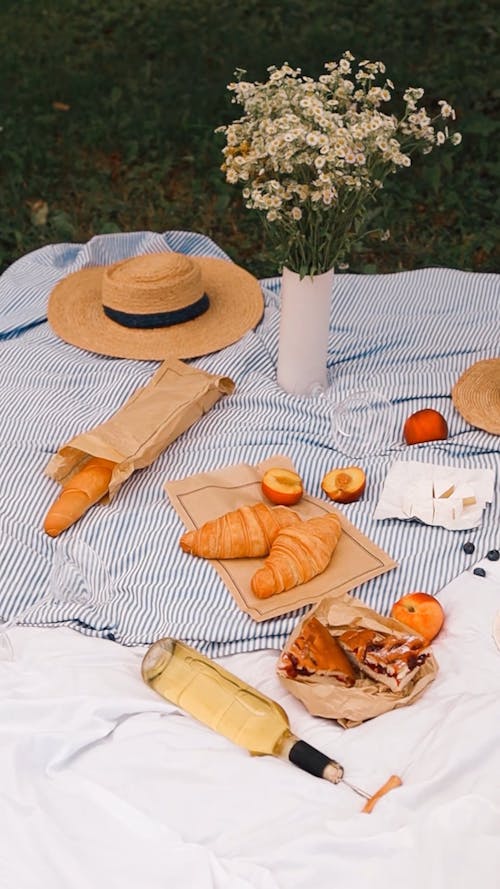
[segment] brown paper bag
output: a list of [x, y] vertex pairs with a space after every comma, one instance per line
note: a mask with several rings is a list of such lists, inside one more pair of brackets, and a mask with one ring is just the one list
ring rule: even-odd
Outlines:
[[163, 362], [147, 384], [136, 391], [118, 411], [107, 421], [75, 437], [61, 446], [46, 466], [45, 473], [62, 484], [83, 467], [90, 457], [99, 457], [116, 463], [111, 479], [107, 499], [111, 499], [124, 481], [136, 470], [150, 465], [163, 450], [214, 405], [222, 395], [232, 393], [235, 384], [229, 378], [213, 375], [173, 358]]
[[[277, 673], [283, 686], [295, 697], [299, 699], [312, 715], [334, 719], [345, 728], [354, 727], [367, 720], [387, 712], [413, 703], [436, 676], [439, 667], [432, 653], [422, 666], [415, 671], [415, 677], [399, 692], [393, 692], [386, 686], [366, 676], [357, 680], [351, 689], [341, 685], [324, 676], [301, 676], [291, 679], [278, 669]], [[301, 631], [303, 623], [313, 615], [335, 635], [339, 635], [348, 628], [358, 627], [405, 635], [411, 632], [405, 625], [389, 617], [384, 617], [368, 607], [355, 597], [345, 595], [339, 598], [327, 597], [320, 601], [296, 626], [285, 645], [285, 651]]]
[[[368, 580], [395, 567], [397, 563], [357, 529], [338, 511], [325, 502], [305, 494], [292, 508], [304, 519], [335, 511], [339, 516], [343, 531], [329, 567], [321, 574], [304, 584], [266, 599], [259, 599], [252, 593], [250, 585], [251, 577], [263, 564], [263, 559], [250, 558], [240, 559], [210, 560], [242, 610], [258, 621], [280, 616], [308, 604], [317, 602], [326, 595], [340, 595]], [[270, 467], [294, 468], [290, 459], [282, 455], [274, 455], [256, 466], [240, 464], [166, 483], [165, 488], [172, 504], [188, 530], [199, 528], [204, 522], [245, 505], [251, 505], [257, 502], [267, 502], [261, 491], [261, 480], [264, 473]], [[186, 560], [197, 558], [186, 553]]]

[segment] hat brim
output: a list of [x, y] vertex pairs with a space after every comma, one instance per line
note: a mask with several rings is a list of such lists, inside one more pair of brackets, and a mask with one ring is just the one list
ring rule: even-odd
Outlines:
[[162, 360], [168, 357], [183, 359], [199, 357], [219, 350], [237, 341], [260, 321], [264, 308], [263, 294], [258, 279], [231, 261], [217, 258], [193, 256], [189, 258], [200, 267], [204, 290], [209, 299], [209, 309], [197, 318], [176, 325], [145, 330], [125, 327], [107, 317], [102, 307], [101, 286], [106, 266], [91, 267], [72, 273], [58, 283], [50, 294], [48, 306], [48, 322], [58, 336], [71, 344], [88, 351], [112, 357], [146, 360]]
[[466, 370], [453, 386], [451, 395], [454, 406], [464, 419], [473, 426], [493, 434], [500, 435], [500, 358], [493, 358], [479, 361]]

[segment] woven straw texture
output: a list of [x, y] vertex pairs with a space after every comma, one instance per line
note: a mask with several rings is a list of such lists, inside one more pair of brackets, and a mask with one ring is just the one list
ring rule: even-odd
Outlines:
[[500, 358], [493, 358], [476, 362], [462, 374], [453, 387], [452, 392], [452, 399], [455, 407], [467, 422], [478, 428], [494, 434], [500, 435]]
[[[189, 257], [173, 253], [141, 255], [112, 266], [88, 267], [69, 275], [57, 284], [49, 297], [48, 320], [53, 330], [63, 340], [88, 351], [114, 357], [148, 360], [161, 360], [168, 357], [183, 359], [199, 357], [219, 350], [237, 341], [261, 319], [263, 311], [263, 296], [258, 280], [242, 268], [227, 260], [208, 257]], [[105, 314], [103, 306], [129, 313], [144, 313], [166, 312], [182, 308], [204, 294], [209, 296], [209, 309], [194, 319], [170, 326], [136, 329], [117, 323]]]

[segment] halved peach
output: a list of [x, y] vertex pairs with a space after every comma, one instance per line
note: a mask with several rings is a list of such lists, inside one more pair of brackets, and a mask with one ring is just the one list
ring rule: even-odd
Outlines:
[[366, 485], [366, 476], [364, 471], [361, 467], [355, 466], [348, 466], [348, 467], [333, 469], [326, 474], [321, 482], [321, 486], [324, 492], [333, 500], [337, 502], [346, 503], [352, 502], [358, 500], [364, 492]]
[[303, 486], [301, 478], [296, 472], [290, 470], [279, 468], [270, 468], [263, 476], [261, 485], [263, 494], [274, 504], [283, 505], [292, 505], [298, 502], [301, 498], [303, 494]]

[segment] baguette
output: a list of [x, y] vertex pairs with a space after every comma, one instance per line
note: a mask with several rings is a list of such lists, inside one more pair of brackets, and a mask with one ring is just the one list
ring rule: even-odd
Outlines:
[[253, 557], [261, 557], [267, 555], [274, 540], [282, 528], [301, 522], [299, 514], [284, 506], [270, 507], [260, 502], [249, 506], [244, 506], [205, 523], [197, 530], [187, 532], [180, 538], [180, 545], [183, 550], [193, 555], [211, 559], [223, 559]]
[[44, 530], [50, 537], [55, 537], [74, 523], [93, 505], [100, 500], [107, 493], [112, 473], [116, 463], [102, 458], [91, 457], [83, 468], [73, 475], [71, 479], [65, 484], [59, 496], [49, 509], [44, 521]]

